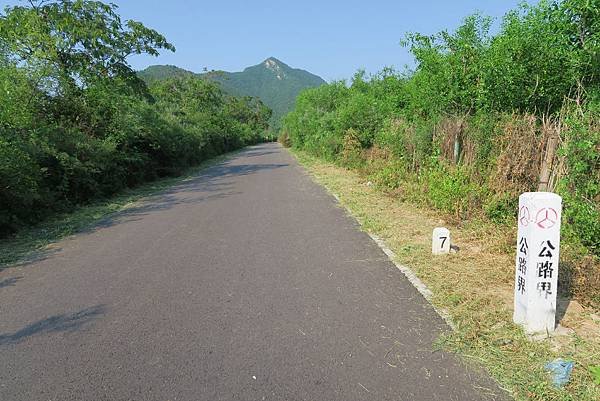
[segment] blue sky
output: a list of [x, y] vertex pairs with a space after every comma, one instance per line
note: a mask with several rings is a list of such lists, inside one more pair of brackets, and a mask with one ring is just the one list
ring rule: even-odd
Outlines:
[[[238, 71], [272, 56], [294, 67], [306, 69], [328, 80], [350, 77], [359, 67], [375, 73], [385, 66], [393, 66], [399, 69], [412, 62], [412, 56], [398, 44], [405, 32], [433, 33], [445, 29], [453, 29], [468, 15], [476, 11], [499, 18], [518, 4], [521, 0], [480, 0], [382, 1], [378, 0], [364, 1], [327, 1], [301, 0], [292, 2], [255, 0], [248, 1], [134, 0], [111, 0], [119, 6], [119, 13], [126, 19], [135, 19], [164, 34], [178, 48], [175, 53], [166, 52], [157, 58], [146, 56], [133, 57], [130, 61], [134, 68], [141, 69], [152, 64], [173, 64], [197, 72], [205, 68]], [[0, 0], [0, 8], [24, 2]]]

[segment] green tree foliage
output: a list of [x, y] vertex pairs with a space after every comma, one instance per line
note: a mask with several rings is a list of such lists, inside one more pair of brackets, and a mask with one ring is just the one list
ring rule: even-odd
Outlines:
[[499, 221], [514, 218], [518, 193], [527, 190], [537, 190], [538, 177], [535, 173], [546, 138], [552, 132], [543, 121], [561, 121], [559, 153], [561, 178], [555, 189], [564, 197], [565, 237], [585, 245], [590, 252], [600, 255], [600, 122], [598, 113], [600, 102], [600, 0], [565, 0], [561, 1], [542, 1], [536, 5], [524, 4], [504, 17], [498, 34], [490, 34], [491, 19], [478, 14], [467, 17], [459, 28], [452, 32], [444, 31], [434, 35], [407, 34], [401, 43], [410, 49], [416, 61], [415, 70], [401, 75], [387, 69], [371, 78], [359, 71], [350, 82], [336, 82], [302, 92], [297, 100], [295, 109], [285, 117], [283, 130], [287, 141], [294, 146], [352, 167], [356, 166], [357, 144], [364, 150], [375, 146], [381, 150], [386, 160], [374, 162], [363, 156], [363, 166], [373, 179], [391, 189], [406, 187], [405, 196], [417, 198], [460, 218], [479, 214]]
[[177, 77], [187, 77], [197, 75], [190, 71], [171, 65], [152, 65], [141, 71], [137, 71], [137, 75], [147, 83], [153, 83], [151, 82]]
[[178, 77], [148, 86], [140, 79], [127, 62], [129, 55], [145, 53], [155, 55], [162, 49], [175, 50], [162, 35], [138, 22], [121, 20], [115, 6], [88, 0], [31, 1], [30, 5], [7, 8], [0, 18], [0, 234], [6, 234], [24, 224], [35, 222], [53, 212], [65, 210], [94, 198], [108, 196], [120, 190], [160, 176], [179, 173], [183, 169], [207, 158], [261, 140], [271, 112], [261, 102], [251, 98], [234, 98], [223, 93], [216, 84], [196, 77]]
[[446, 31], [430, 36], [426, 36], [416, 33], [408, 34], [401, 44], [409, 46], [418, 64], [418, 68], [409, 83], [411, 98], [411, 104], [423, 115], [431, 115], [442, 111], [462, 114], [472, 112], [478, 107], [481, 96], [482, 85], [484, 81], [482, 65], [484, 52], [489, 43], [488, 34], [491, 20], [478, 15], [474, 15], [467, 18], [462, 26], [453, 34]]
[[18, 6], [7, 9], [0, 22], [0, 33], [11, 59], [24, 68], [37, 71], [40, 79], [47, 85], [47, 90], [57, 93], [64, 93], [77, 87], [82, 88], [90, 86], [98, 79], [119, 78], [139, 90], [144, 88], [137, 76], [127, 62], [127, 57], [136, 54], [158, 55], [160, 49], [176, 50], [162, 35], [138, 22], [130, 20], [123, 23], [116, 11], [116, 6], [105, 4], [101, 2], [84, 0], [47, 2], [38, 0], [31, 3], [30, 7]]

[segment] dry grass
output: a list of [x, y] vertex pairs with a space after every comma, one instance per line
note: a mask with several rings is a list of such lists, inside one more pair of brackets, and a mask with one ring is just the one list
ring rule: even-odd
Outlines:
[[[466, 128], [466, 122], [464, 118], [453, 117], [453, 118], [448, 117], [441, 120], [434, 128], [434, 141], [439, 143], [440, 153], [440, 157], [447, 162], [451, 163], [455, 163], [454, 157], [455, 149], [455, 142], [458, 141], [465, 146], [463, 133]], [[476, 154], [473, 152], [463, 152], [463, 159], [467, 158], [471, 158]], [[466, 147], [470, 150], [470, 146]], [[469, 145], [472, 142], [468, 142]]]
[[[600, 364], [600, 318], [575, 302], [571, 302], [561, 322], [565, 327], [563, 336], [532, 342], [512, 323], [513, 269], [514, 260], [509, 245], [512, 231], [474, 222], [457, 228], [434, 212], [405, 203], [366, 184], [364, 179], [356, 173], [313, 158], [303, 153], [295, 153], [299, 160], [320, 183], [336, 194], [366, 230], [380, 236], [396, 254], [398, 262], [410, 266], [434, 293], [433, 302], [451, 315], [457, 326], [457, 332], [443, 339], [445, 346], [483, 364], [496, 379], [519, 400], [600, 400], [600, 386], [594, 383], [588, 367]], [[543, 368], [544, 363], [559, 356], [574, 360], [576, 364], [570, 383], [563, 389], [559, 390], [552, 387]], [[443, 257], [432, 257], [430, 250], [431, 233], [433, 228], [442, 225], [449, 227], [452, 233], [452, 243], [460, 247], [459, 253]]]
[[358, 137], [358, 133], [354, 129], [349, 128], [344, 136], [343, 141], [341, 155], [341, 162], [347, 165], [351, 165], [359, 160], [360, 160], [362, 147]]
[[[490, 188], [499, 193], [515, 195], [536, 189], [540, 179], [540, 175], [546, 154], [548, 141], [552, 137], [560, 138], [563, 122], [560, 118], [544, 117], [540, 119], [533, 115], [513, 115], [508, 119], [504, 120], [499, 126], [502, 131], [502, 135], [497, 135], [496, 146], [499, 152], [494, 171], [490, 177]], [[559, 180], [565, 174], [564, 159], [556, 153], [549, 166], [550, 172], [548, 190], [554, 190]]]
[[500, 125], [504, 134], [497, 137], [496, 146], [499, 150], [495, 171], [493, 171], [489, 182], [490, 188], [496, 192], [517, 196], [522, 193], [534, 190], [538, 180], [543, 151], [543, 142], [540, 138], [537, 127], [537, 117], [530, 115], [519, 116], [515, 115]]

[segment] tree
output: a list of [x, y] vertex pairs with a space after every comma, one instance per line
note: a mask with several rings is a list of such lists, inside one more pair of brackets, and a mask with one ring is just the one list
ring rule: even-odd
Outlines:
[[130, 20], [123, 22], [116, 12], [117, 5], [108, 5], [98, 1], [80, 0], [60, 0], [54, 1], [30, 0], [30, 6], [16, 6], [7, 8], [4, 15], [0, 15], [0, 40], [3, 44], [8, 55], [15, 63], [26, 68], [39, 77], [39, 84], [48, 94], [55, 95], [87, 87], [98, 79], [117, 78], [124, 81], [137, 92], [143, 92], [145, 86], [128, 63], [127, 58], [132, 55], [145, 53], [157, 56], [160, 49], [175, 50], [174, 46], [167, 41], [164, 36], [136, 21]]

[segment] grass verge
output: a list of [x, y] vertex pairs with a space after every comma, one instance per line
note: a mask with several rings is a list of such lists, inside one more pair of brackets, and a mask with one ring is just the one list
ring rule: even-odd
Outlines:
[[[399, 200], [378, 190], [355, 171], [345, 169], [298, 151], [292, 151], [299, 162], [304, 165], [317, 181], [339, 197], [342, 204], [349, 209], [365, 230], [380, 236], [395, 253], [397, 262], [409, 266], [432, 291], [434, 305], [448, 312], [457, 327], [456, 331], [440, 339], [440, 343], [446, 348], [483, 365], [495, 379], [518, 400], [562, 400], [592, 401], [600, 400], [600, 383], [596, 382], [592, 372], [595, 366], [600, 365], [600, 319], [595, 311], [584, 308], [574, 301], [562, 302], [561, 335], [532, 341], [512, 322], [513, 270], [514, 256], [503, 247], [496, 246], [492, 238], [507, 235], [493, 226], [477, 222], [461, 227], [454, 226], [436, 213]], [[548, 375], [544, 370], [544, 363], [559, 357], [575, 361], [575, 367], [569, 384], [561, 389], [554, 388]], [[453, 243], [461, 247], [458, 253], [442, 257], [431, 256], [431, 233], [433, 228], [443, 224], [451, 229]]]
[[51, 244], [61, 239], [90, 227], [109, 215], [119, 212], [133, 206], [138, 200], [155, 194], [179, 182], [197, 174], [202, 170], [224, 160], [241, 151], [237, 150], [205, 161], [199, 165], [189, 168], [180, 176], [160, 179], [125, 191], [111, 198], [99, 200], [93, 203], [79, 207], [69, 212], [56, 215], [34, 226], [23, 229], [11, 236], [0, 240], [0, 271], [15, 264], [34, 258], [37, 252], [41, 251]]

